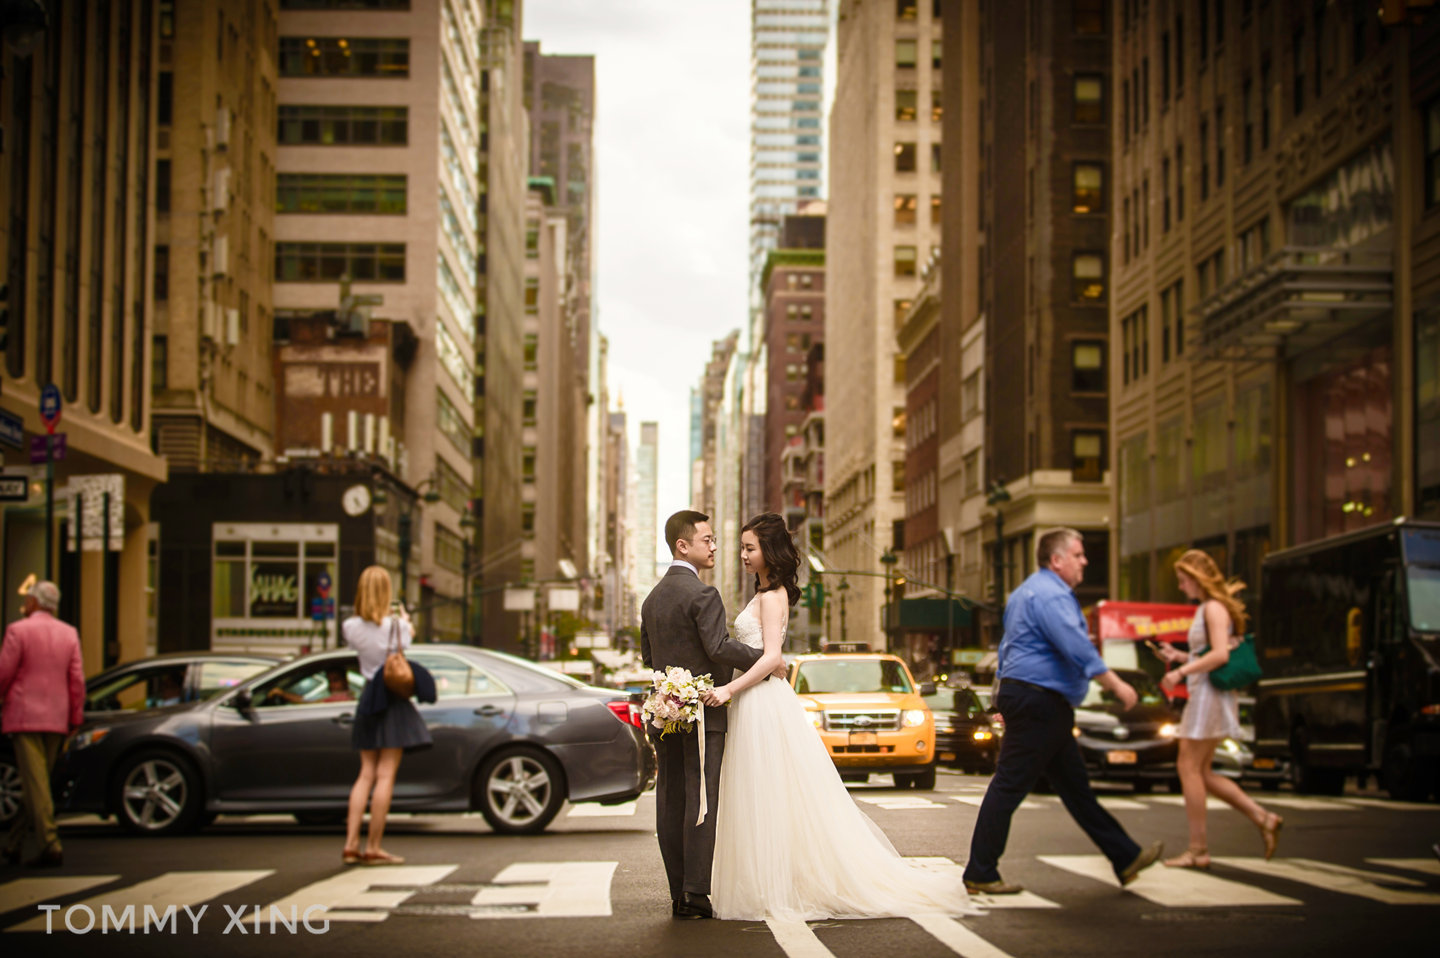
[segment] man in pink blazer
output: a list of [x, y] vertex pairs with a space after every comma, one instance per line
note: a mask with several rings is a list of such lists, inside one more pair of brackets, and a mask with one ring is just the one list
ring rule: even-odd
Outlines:
[[4, 847], [5, 859], [18, 862], [27, 833], [33, 832], [39, 843], [39, 855], [26, 863], [31, 866], [46, 867], [62, 865], [62, 852], [55, 821], [51, 791], [51, 773], [66, 736], [82, 722], [85, 691], [80, 645], [76, 628], [56, 619], [60, 597], [58, 586], [44, 580], [33, 585], [23, 601], [23, 618], [7, 627], [0, 649], [0, 702], [4, 702], [0, 730], [11, 736], [25, 800], [25, 811], [15, 819]]

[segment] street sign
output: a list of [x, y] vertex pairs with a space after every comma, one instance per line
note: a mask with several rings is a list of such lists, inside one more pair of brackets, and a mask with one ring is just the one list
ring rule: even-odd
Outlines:
[[8, 411], [0, 410], [0, 443], [19, 449], [24, 448], [24, 430], [22, 418]]
[[28, 500], [30, 482], [27, 476], [0, 476], [0, 502], [24, 502]]
[[66, 459], [66, 433], [56, 433], [45, 436], [31, 436], [30, 451], [30, 463], [35, 464], [44, 464], [47, 460], [47, 439], [50, 446], [50, 458], [54, 461]]
[[52, 383], [45, 386], [41, 392], [39, 408], [40, 416], [49, 433], [53, 433], [61, 418], [61, 395], [57, 386]]

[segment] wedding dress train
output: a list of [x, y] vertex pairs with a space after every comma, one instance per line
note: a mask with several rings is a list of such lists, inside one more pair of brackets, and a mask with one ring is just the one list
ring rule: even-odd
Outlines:
[[[952, 876], [906, 861], [850, 796], [808, 714], [789, 684], [776, 680], [761, 682], [737, 694], [729, 704], [728, 731], [720, 781], [716, 839], [710, 895], [717, 918], [746, 920], [901, 917], [919, 914], [960, 915], [979, 911], [969, 902], [958, 868]], [[734, 638], [753, 647], [763, 645], [754, 599], [736, 619]]]

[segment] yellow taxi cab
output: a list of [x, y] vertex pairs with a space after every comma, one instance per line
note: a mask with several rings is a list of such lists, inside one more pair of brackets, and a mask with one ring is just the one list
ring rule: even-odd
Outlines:
[[843, 778], [863, 780], [871, 772], [892, 773], [898, 788], [933, 789], [936, 781], [934, 719], [922, 696], [935, 690], [932, 684], [917, 685], [904, 661], [895, 655], [865, 651], [800, 655], [792, 663], [789, 680], [804, 705]]

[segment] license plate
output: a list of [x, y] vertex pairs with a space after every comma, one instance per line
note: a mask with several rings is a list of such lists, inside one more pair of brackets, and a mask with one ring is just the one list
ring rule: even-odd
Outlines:
[[938, 758], [942, 761], [952, 761], [956, 758], [956, 754], [952, 752], [941, 752]]
[[1137, 760], [1137, 756], [1135, 751], [1127, 750], [1115, 750], [1107, 753], [1107, 762], [1110, 764], [1135, 764]]
[[1276, 766], [1276, 761], [1272, 758], [1258, 758], [1253, 761], [1253, 765], [1254, 769], [1273, 770]]
[[873, 732], [851, 732], [849, 740], [851, 745], [873, 745], [877, 743], [877, 735]]

